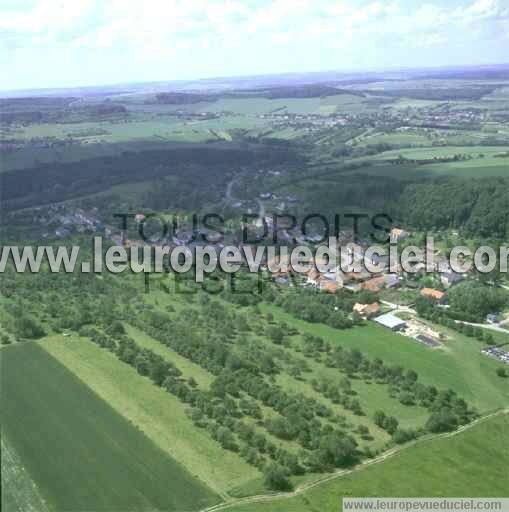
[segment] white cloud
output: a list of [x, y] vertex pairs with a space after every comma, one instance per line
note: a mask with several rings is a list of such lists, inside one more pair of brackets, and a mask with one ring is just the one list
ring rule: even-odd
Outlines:
[[230, 68], [244, 69], [253, 66], [283, 69], [289, 61], [298, 65], [301, 60], [315, 69], [319, 67], [330, 69], [342, 64], [377, 66], [380, 58], [404, 60], [404, 64], [420, 64], [411, 53], [422, 51], [434, 52], [442, 60], [450, 47], [465, 47], [463, 59], [468, 60], [471, 51], [486, 45], [506, 45], [509, 31], [509, 0], [458, 0], [453, 6], [449, 0], [426, 0], [412, 8], [407, 0], [297, 0], [143, 0], [34, 0], [28, 4], [20, 4], [8, 10], [0, 5], [0, 50], [5, 54], [23, 49], [23, 55], [38, 54], [45, 49], [51, 63], [60, 61], [58, 51], [67, 56], [70, 52], [102, 61], [111, 56], [112, 61], [121, 54], [138, 62], [168, 59], [181, 69], [217, 69], [214, 74], [233, 73]]

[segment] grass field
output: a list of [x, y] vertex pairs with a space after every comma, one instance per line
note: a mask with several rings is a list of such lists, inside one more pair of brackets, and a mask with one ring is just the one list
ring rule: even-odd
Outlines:
[[[121, 362], [112, 354], [85, 339], [69, 341], [59, 335], [45, 340], [40, 344], [117, 411], [125, 417], [163, 450], [186, 467], [190, 473], [198, 478], [215, 491], [223, 495], [228, 489], [244, 484], [261, 475], [254, 467], [247, 464], [235, 453], [223, 450], [206, 432], [195, 427], [186, 413], [186, 407], [172, 395], [154, 385], [148, 378], [140, 377], [133, 368]], [[150, 343], [149, 338], [135, 337], [136, 342]]]
[[505, 414], [493, 418], [479, 424], [467, 431], [454, 436], [422, 442], [405, 449], [393, 457], [383, 462], [317, 486], [293, 498], [273, 500], [265, 503], [257, 503], [229, 508], [230, 512], [331, 512], [341, 510], [342, 497], [370, 497], [374, 496], [401, 497], [509, 497], [509, 479], [507, 471], [509, 464], [509, 446], [506, 441], [509, 427], [509, 416]]
[[211, 112], [220, 112], [225, 111], [237, 114], [253, 116], [260, 114], [266, 114], [277, 111], [279, 113], [328, 115], [338, 111], [356, 111], [363, 108], [367, 100], [359, 95], [343, 94], [342, 95], [330, 96], [323, 98], [318, 97], [312, 98], [283, 98], [279, 99], [256, 98], [222, 99], [209, 105], [205, 110]]
[[28, 343], [2, 349], [2, 429], [40, 490], [51, 510], [136, 511], [160, 510], [171, 511], [195, 510], [218, 501], [218, 497], [158, 447], [37, 344]]
[[360, 139], [358, 144], [362, 146], [373, 144], [386, 143], [386, 144], [426, 146], [431, 144], [432, 140], [430, 136], [427, 136], [421, 133], [409, 132], [392, 132], [390, 133], [374, 133]]
[[[422, 160], [436, 158], [452, 158], [455, 154], [470, 155], [473, 159], [456, 161], [431, 163], [419, 166], [414, 169], [417, 171], [438, 174], [443, 174], [460, 175], [464, 177], [468, 177], [509, 176], [509, 159], [495, 156], [509, 151], [509, 146], [448, 146], [446, 147], [418, 148], [404, 149], [385, 152], [372, 158], [374, 160], [382, 161], [392, 159], [396, 159], [400, 155], [408, 159]], [[376, 172], [377, 167], [373, 167], [369, 172]], [[483, 157], [479, 157], [482, 153]]]

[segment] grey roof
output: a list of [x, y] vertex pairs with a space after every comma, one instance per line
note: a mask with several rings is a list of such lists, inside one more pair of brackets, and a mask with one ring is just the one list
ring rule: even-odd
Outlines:
[[392, 329], [398, 327], [406, 325], [406, 322], [398, 317], [391, 313], [387, 313], [377, 317], [373, 319], [378, 323], [384, 326]]

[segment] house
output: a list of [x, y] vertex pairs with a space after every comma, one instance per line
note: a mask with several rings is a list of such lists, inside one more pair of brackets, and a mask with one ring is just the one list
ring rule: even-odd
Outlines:
[[313, 268], [310, 268], [306, 274], [307, 274], [307, 279], [306, 284], [312, 285], [314, 286], [318, 286], [320, 278], [320, 274], [316, 268], [312, 267]]
[[491, 324], [497, 324], [498, 322], [498, 315], [496, 314], [488, 314], [486, 318], [486, 321]]
[[435, 289], [429, 288], [424, 288], [420, 291], [420, 295], [427, 298], [432, 299], [437, 301], [438, 303], [443, 304], [446, 302], [446, 294], [443, 292]]
[[395, 274], [387, 274], [383, 276], [384, 278], [384, 283], [387, 288], [392, 288], [397, 287], [401, 284], [400, 283], [399, 277]]
[[56, 229], [55, 234], [58, 238], [65, 238], [69, 236], [70, 236], [71, 233], [70, 230], [64, 227], [60, 227]]
[[289, 276], [287, 275], [278, 275], [274, 280], [275, 283], [281, 286], [285, 286], [289, 285]]
[[384, 288], [386, 284], [384, 276], [380, 276], [375, 278], [370, 279], [362, 284], [362, 289], [368, 290], [374, 292], [378, 292]]
[[364, 318], [370, 318], [379, 314], [380, 310], [380, 304], [375, 302], [371, 304], [364, 304], [356, 303], [353, 307], [353, 311], [357, 313]]
[[322, 279], [319, 283], [319, 289], [325, 291], [329, 293], [336, 293], [339, 288], [339, 284], [335, 282]]
[[465, 279], [465, 275], [463, 274], [452, 271], [449, 271], [444, 273], [440, 275], [440, 279], [443, 285], [447, 287], [451, 286], [456, 283]]
[[409, 237], [409, 233], [408, 232], [400, 228], [393, 228], [390, 233], [390, 239], [391, 243], [396, 243], [404, 240]]
[[403, 320], [391, 313], [388, 313], [374, 318], [374, 321], [381, 325], [394, 331], [401, 331], [407, 327], [407, 323]]

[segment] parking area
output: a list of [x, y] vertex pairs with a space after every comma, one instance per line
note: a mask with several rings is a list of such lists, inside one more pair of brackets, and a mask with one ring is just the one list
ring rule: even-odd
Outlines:
[[509, 364], [509, 352], [500, 347], [489, 347], [482, 350], [481, 349], [481, 353], [488, 356], [496, 359], [506, 364]]

